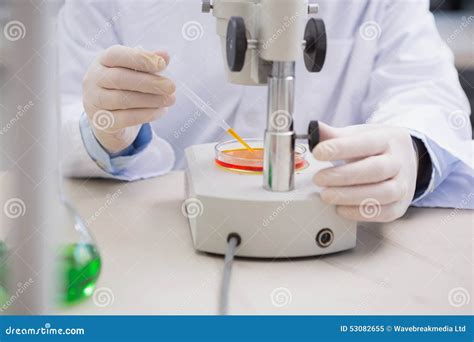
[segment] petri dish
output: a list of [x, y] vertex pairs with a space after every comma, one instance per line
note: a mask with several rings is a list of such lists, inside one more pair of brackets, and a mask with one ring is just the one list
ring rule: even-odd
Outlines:
[[[234, 140], [227, 141], [220, 143], [215, 146], [215, 163], [217, 166], [227, 170], [242, 173], [250, 173], [259, 174], [263, 172], [264, 144], [262, 139], [246, 139], [246, 141], [252, 148], [254, 152], [250, 151], [241, 145], [238, 141]], [[308, 165], [306, 158], [307, 150], [305, 146], [296, 143], [295, 150], [295, 170], [298, 171], [305, 169]]]

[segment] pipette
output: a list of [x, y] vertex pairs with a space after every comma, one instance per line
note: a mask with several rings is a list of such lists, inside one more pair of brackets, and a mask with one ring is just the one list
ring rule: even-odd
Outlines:
[[220, 126], [224, 130], [233, 137], [247, 149], [253, 153], [253, 149], [232, 129], [222, 117], [205, 102], [193, 91], [183, 83], [180, 83], [180, 87], [185, 95], [201, 110], [216, 124]]

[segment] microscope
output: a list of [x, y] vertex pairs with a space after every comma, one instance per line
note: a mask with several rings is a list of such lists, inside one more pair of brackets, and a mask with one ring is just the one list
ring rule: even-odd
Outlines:
[[197, 250], [217, 254], [225, 254], [229, 237], [238, 237], [237, 256], [264, 258], [283, 258], [311, 256], [331, 253], [353, 248], [356, 244], [356, 223], [338, 216], [334, 207], [321, 202], [318, 189], [312, 182], [313, 175], [319, 170], [333, 165], [315, 160], [309, 152], [306, 158], [307, 167], [302, 170], [295, 171], [295, 153], [296, 139], [307, 139], [310, 152], [319, 141], [318, 121], [311, 121], [307, 134], [297, 135], [293, 129], [293, 120], [295, 85], [295, 64], [302, 56], [308, 72], [316, 73], [322, 70], [326, 56], [327, 41], [324, 21], [310, 16], [318, 14], [319, 6], [304, 0], [212, 0], [202, 0], [202, 11], [213, 14], [217, 22], [217, 33], [220, 37], [223, 55], [228, 67], [227, 74], [229, 82], [249, 86], [268, 86], [267, 123], [263, 144], [263, 185], [262, 176], [241, 174], [222, 169], [215, 165], [215, 144], [193, 145], [186, 150], [187, 172], [187, 199], [185, 206], [191, 229], [194, 246]]

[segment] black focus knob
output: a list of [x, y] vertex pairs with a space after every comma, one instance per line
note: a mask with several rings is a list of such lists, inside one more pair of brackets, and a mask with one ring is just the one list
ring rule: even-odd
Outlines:
[[304, 40], [306, 41], [306, 45], [304, 51], [304, 59], [306, 67], [309, 72], [320, 72], [322, 69], [325, 62], [327, 49], [327, 39], [325, 25], [323, 21], [324, 20], [312, 18], [307, 23], [304, 35]]
[[311, 121], [308, 127], [308, 142], [309, 148], [311, 153], [313, 150], [319, 142], [320, 141], [319, 126], [319, 122], [317, 121]]
[[247, 43], [245, 23], [242, 17], [234, 17], [236, 16], [230, 18], [227, 29], [227, 39], [226, 50], [227, 62], [229, 67], [231, 71], [236, 72], [241, 71], [244, 65], [245, 61], [245, 56], [247, 49]]

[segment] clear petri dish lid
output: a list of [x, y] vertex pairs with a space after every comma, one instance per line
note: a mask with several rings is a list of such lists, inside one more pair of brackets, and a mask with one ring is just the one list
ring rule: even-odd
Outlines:
[[[262, 139], [246, 139], [245, 141], [251, 146], [254, 151], [250, 151], [241, 145], [238, 141], [234, 140], [227, 141], [220, 143], [215, 146], [215, 162], [217, 166], [231, 171], [235, 171], [243, 173], [263, 173], [264, 144]], [[306, 168], [308, 164], [306, 158], [307, 149], [304, 145], [296, 144], [295, 149], [295, 170], [298, 171]]]

